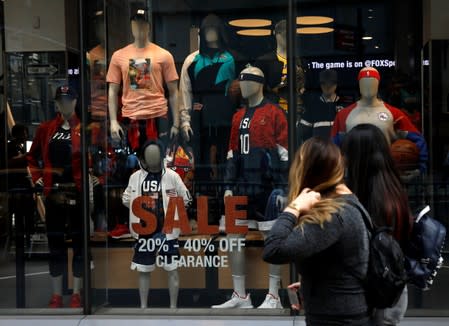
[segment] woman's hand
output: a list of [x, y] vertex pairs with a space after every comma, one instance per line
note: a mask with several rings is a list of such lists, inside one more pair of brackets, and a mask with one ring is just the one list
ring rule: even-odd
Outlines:
[[291, 308], [294, 310], [298, 310], [298, 312], [301, 308], [301, 300], [298, 298], [300, 297], [298, 292], [301, 285], [301, 283], [300, 282], [296, 282], [289, 285], [288, 284], [287, 291], [289, 291], [289, 298], [291, 306]]
[[309, 188], [306, 188], [301, 191], [301, 193], [287, 206], [286, 211], [293, 213], [298, 216], [310, 210], [321, 198], [320, 193], [314, 191]]

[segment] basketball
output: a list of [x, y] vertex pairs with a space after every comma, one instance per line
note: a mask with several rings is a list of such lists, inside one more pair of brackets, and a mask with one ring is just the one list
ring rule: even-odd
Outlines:
[[234, 79], [230, 84], [228, 88], [227, 93], [230, 99], [233, 104], [237, 104], [240, 103], [241, 99], [241, 95], [240, 84], [238, 79]]
[[393, 159], [397, 167], [400, 171], [404, 171], [411, 170], [418, 168], [419, 164], [419, 150], [415, 143], [409, 140], [405, 139], [399, 139], [392, 143], [391, 147], [391, 151]]

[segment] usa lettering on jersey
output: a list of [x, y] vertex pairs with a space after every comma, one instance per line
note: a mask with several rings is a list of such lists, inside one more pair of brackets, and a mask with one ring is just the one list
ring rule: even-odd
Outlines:
[[160, 183], [156, 180], [152, 180], [148, 181], [144, 181], [142, 184], [142, 190], [144, 193], [153, 192], [159, 192], [160, 190]]

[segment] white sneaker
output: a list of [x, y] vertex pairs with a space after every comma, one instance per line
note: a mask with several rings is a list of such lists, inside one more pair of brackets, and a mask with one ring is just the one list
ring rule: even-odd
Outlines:
[[218, 305], [214, 305], [210, 308], [253, 308], [253, 307], [249, 292], [245, 297], [241, 297], [234, 291], [230, 300], [227, 301], [222, 304]]
[[268, 293], [265, 298], [264, 302], [259, 306], [258, 305], [258, 310], [259, 308], [263, 309], [265, 308], [274, 309], [281, 309], [283, 308], [280, 301], [280, 298]]

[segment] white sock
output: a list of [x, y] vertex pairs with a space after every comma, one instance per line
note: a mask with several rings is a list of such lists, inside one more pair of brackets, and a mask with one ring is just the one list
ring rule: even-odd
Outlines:
[[234, 291], [242, 298], [245, 298], [246, 296], [245, 279], [245, 275], [232, 275]]

